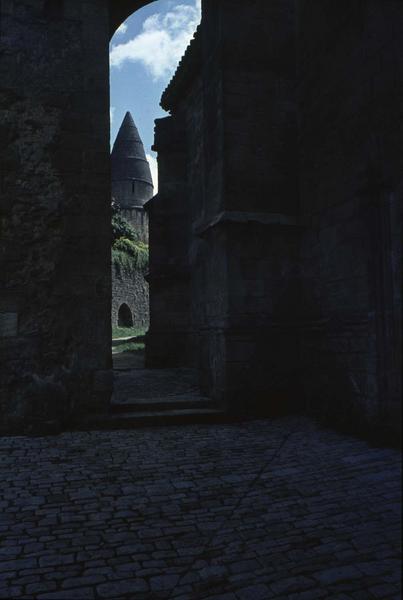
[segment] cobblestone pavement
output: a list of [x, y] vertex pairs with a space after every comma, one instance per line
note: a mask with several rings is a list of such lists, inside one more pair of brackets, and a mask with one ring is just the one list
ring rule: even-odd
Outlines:
[[34, 438], [10, 437], [0, 439], [1, 474], [0, 519], [0, 598], [70, 599], [115, 598], [241, 600], [290, 599], [400, 599], [399, 525], [400, 455], [396, 450], [370, 448], [365, 442], [318, 428], [308, 420], [295, 418], [224, 425], [167, 427], [118, 432], [67, 433], [54, 437]]

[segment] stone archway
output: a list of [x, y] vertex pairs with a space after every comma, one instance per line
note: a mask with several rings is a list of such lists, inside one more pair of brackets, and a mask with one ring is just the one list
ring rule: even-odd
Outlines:
[[139, 9], [151, 3], [157, 1], [155, 0], [109, 0], [110, 20], [110, 37], [112, 37], [119, 26], [131, 15]]
[[124, 303], [119, 307], [118, 316], [118, 325], [119, 327], [128, 328], [133, 327], [133, 322], [134, 324], [132, 312], [128, 305]]

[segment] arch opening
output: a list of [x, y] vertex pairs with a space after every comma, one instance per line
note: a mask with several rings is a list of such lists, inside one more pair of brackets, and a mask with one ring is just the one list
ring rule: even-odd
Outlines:
[[157, 1], [155, 0], [114, 0], [110, 2], [110, 37], [112, 38], [121, 24], [135, 12], [144, 7]]
[[129, 328], [133, 327], [134, 322], [132, 312], [129, 307], [126, 303], [123, 303], [120, 307], [118, 313], [118, 326], [122, 328]]
[[[149, 249], [152, 242], [157, 249], [159, 243], [165, 243], [165, 233], [154, 228], [152, 236], [149, 230], [149, 210], [158, 193], [158, 166], [155, 142], [155, 122], [169, 117], [168, 111], [161, 106], [161, 97], [169, 84], [200, 22], [201, 16], [201, 0], [133, 0], [116, 20], [113, 28], [114, 36], [110, 43], [110, 126], [112, 225], [112, 296], [111, 308], [113, 368], [120, 369], [123, 364], [128, 371], [128, 377], [138, 375], [138, 369], [154, 367], [154, 355], [160, 355], [166, 342], [151, 332], [150, 313], [157, 315], [153, 322], [158, 324], [158, 299], [152, 305], [149, 294], [151, 283]], [[173, 355], [182, 354], [182, 335], [187, 339], [188, 334], [181, 331], [170, 340]], [[166, 254], [168, 262], [173, 260], [176, 250], [168, 248]], [[176, 368], [176, 361], [172, 359], [163, 366]], [[168, 291], [164, 287], [162, 305]], [[164, 356], [172, 353], [165, 349]], [[134, 80], [137, 85], [127, 85]], [[166, 223], [163, 230], [170, 230]], [[137, 371], [129, 374], [130, 369]], [[149, 344], [152, 335], [153, 343]]]

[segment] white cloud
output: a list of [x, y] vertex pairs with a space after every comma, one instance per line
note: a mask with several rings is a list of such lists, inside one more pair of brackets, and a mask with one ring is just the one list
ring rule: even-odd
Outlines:
[[149, 163], [153, 182], [154, 186], [154, 194], [158, 194], [158, 166], [157, 159], [151, 155], [146, 153], [146, 157]]
[[194, 0], [194, 5], [177, 4], [166, 14], [158, 13], [150, 16], [144, 21], [142, 32], [132, 39], [124, 43], [112, 45], [110, 56], [111, 67], [119, 68], [127, 61], [138, 62], [142, 64], [154, 80], [167, 79], [172, 75], [189, 42], [193, 35], [196, 28], [200, 21], [201, 11], [201, 0]]
[[110, 124], [112, 125], [113, 123], [115, 110], [116, 110], [114, 106], [113, 108], [111, 105], [110, 110]]
[[128, 27], [127, 24], [123, 23], [122, 23], [117, 30], [116, 29], [115, 35], [124, 35], [127, 31]]

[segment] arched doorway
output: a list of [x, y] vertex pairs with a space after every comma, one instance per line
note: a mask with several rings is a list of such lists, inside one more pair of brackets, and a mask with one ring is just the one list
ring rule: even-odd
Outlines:
[[[150, 159], [157, 148], [155, 144], [156, 121], [169, 119], [169, 112], [161, 106], [161, 96], [169, 84], [196, 31], [201, 16], [199, 0], [161, 0], [139, 11], [119, 27], [110, 47], [111, 170], [113, 206], [112, 233], [112, 265], [121, 264], [120, 282], [113, 272], [112, 289], [112, 347], [114, 374], [114, 391], [111, 404], [111, 414], [118, 415], [125, 412], [128, 405], [138, 407], [152, 394], [168, 398], [183, 396], [180, 410], [199, 410], [194, 404], [199, 388], [198, 371], [193, 365], [191, 352], [186, 352], [189, 335], [188, 330], [188, 278], [169, 277], [155, 294], [154, 309], [156, 327], [164, 327], [166, 321], [158, 321], [158, 303], [173, 307], [165, 311], [173, 317], [163, 338], [153, 332], [152, 360], [146, 361], [146, 350], [150, 336], [149, 324], [143, 329], [145, 312], [142, 308], [142, 299], [138, 288], [128, 294], [128, 285], [133, 281], [135, 268], [129, 273], [128, 267], [134, 257], [133, 247], [140, 244], [147, 245], [147, 267], [142, 274], [147, 286], [147, 304], [150, 312], [151, 307], [148, 301], [148, 283], [156, 281], [155, 264], [150, 274], [148, 255], [148, 211], [159, 198], [154, 185], [159, 182], [150, 176], [157, 173], [152, 168]], [[187, 225], [187, 212], [182, 209], [186, 203], [187, 175], [183, 161], [183, 144], [181, 144], [179, 173], [174, 172], [175, 186], [174, 205], [170, 195], [166, 193], [165, 206], [169, 205], [169, 217], [164, 219], [161, 232], [157, 226], [153, 230], [153, 248], [162, 253], [170, 265], [185, 262], [183, 236], [169, 246], [172, 227], [185, 232]], [[155, 57], [143, 54], [139, 49], [149, 45], [155, 47]], [[173, 404], [167, 401], [161, 408], [166, 412], [173, 408]], [[155, 111], [151, 118], [150, 98], [155, 102]], [[133, 90], [127, 81], [139, 82]], [[161, 31], [165, 31], [163, 46], [159, 36]], [[131, 326], [128, 310], [131, 310], [133, 326]], [[122, 227], [122, 220], [126, 221], [130, 227]], [[144, 224], [140, 219], [144, 210]], [[121, 287], [126, 293], [119, 293]], [[137, 189], [141, 183], [143, 189]]]
[[118, 326], [124, 328], [128, 328], [133, 327], [133, 316], [131, 311], [129, 307], [126, 303], [123, 303], [120, 307], [118, 313]]
[[[139, 10], [133, 10], [133, 2], [128, 20], [120, 23], [110, 44], [110, 84], [112, 237], [112, 341], [121, 336], [122, 320], [117, 316], [122, 302], [127, 302], [132, 312], [133, 325], [136, 335], [145, 336], [149, 329], [150, 304], [148, 291], [149, 259], [148, 210], [146, 206], [158, 192], [156, 151], [154, 147], [155, 119], [167, 118], [168, 113], [160, 104], [162, 94], [168, 85], [200, 21], [200, 0], [160, 0], [147, 3]], [[155, 48], [155, 54], [139, 52], [142, 48], [151, 46]], [[136, 80], [136, 86], [127, 85]]]

